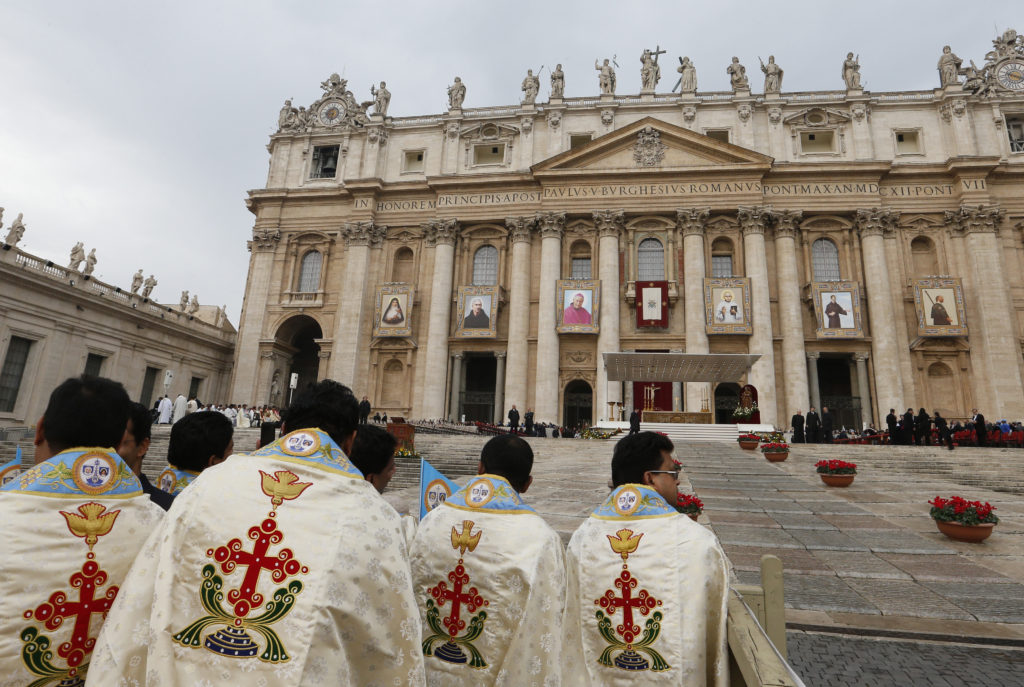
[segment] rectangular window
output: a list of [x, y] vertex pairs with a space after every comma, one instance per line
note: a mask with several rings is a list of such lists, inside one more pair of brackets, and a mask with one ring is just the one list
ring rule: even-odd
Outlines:
[[504, 164], [505, 144], [489, 144], [475, 145], [473, 163], [477, 165]]
[[592, 279], [591, 262], [591, 257], [575, 257], [571, 259], [571, 279]]
[[89, 353], [86, 362], [84, 370], [84, 374], [97, 377], [101, 375], [103, 363], [106, 360], [104, 356], [94, 353]]
[[424, 150], [416, 150], [414, 151], [404, 151], [402, 172], [423, 172], [425, 167], [424, 164]]
[[570, 135], [570, 149], [574, 149], [588, 144], [592, 139], [592, 134], [586, 133], [588, 134], [574, 134]]
[[811, 132], [801, 132], [800, 136], [801, 144], [801, 151], [805, 154], [830, 153], [834, 153], [834, 133], [831, 131], [815, 131]]
[[731, 255], [713, 255], [711, 261], [711, 276], [716, 278], [733, 276], [733, 264]]
[[145, 371], [143, 385], [139, 400], [141, 404], [149, 408], [151, 404], [153, 391], [157, 377], [161, 368], [151, 367], [147, 367]]
[[198, 398], [200, 388], [203, 378], [197, 377], [192, 377], [190, 382], [188, 399]]
[[730, 142], [729, 138], [730, 132], [728, 129], [710, 129], [705, 131], [705, 135], [715, 140], [726, 143]]
[[1007, 118], [1006, 123], [1006, 129], [1009, 140], [1011, 153], [1024, 153], [1024, 118]]
[[22, 382], [29, 353], [33, 340], [12, 336], [7, 350], [2, 369], [0, 369], [0, 412], [13, 412]]
[[313, 178], [333, 178], [336, 176], [339, 151], [340, 147], [336, 145], [330, 146], [318, 146], [314, 148], [310, 177]]
[[915, 154], [921, 154], [921, 149], [919, 133], [917, 130], [907, 130], [903, 131], [895, 131], [896, 147], [896, 151], [898, 155]]

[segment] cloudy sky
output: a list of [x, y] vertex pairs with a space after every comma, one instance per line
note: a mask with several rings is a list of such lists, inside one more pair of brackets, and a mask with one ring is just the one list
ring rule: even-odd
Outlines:
[[[389, 114], [396, 117], [441, 112], [447, 108], [445, 90], [456, 74], [467, 84], [466, 107], [514, 104], [526, 69], [544, 67], [540, 100], [547, 100], [548, 68], [562, 62], [568, 97], [598, 93], [594, 59], [617, 56], [619, 94], [639, 92], [639, 56], [644, 47], [662, 46], [667, 65], [688, 54], [697, 66], [700, 90], [728, 90], [726, 66], [734, 54], [747, 66], [755, 92], [761, 88], [756, 58], [773, 54], [785, 71], [783, 91], [840, 89], [840, 66], [847, 50], [860, 54], [864, 87], [873, 91], [927, 89], [939, 85], [935, 66], [943, 44], [980, 65], [996, 34], [1009, 27], [1024, 31], [1019, 1], [753, 2], [496, 1], [346, 2], [244, 0], [163, 3], [0, 0], [0, 197], [5, 227], [22, 211], [27, 228], [23, 249], [64, 264], [76, 240], [97, 251], [99, 279], [127, 288], [138, 267], [159, 279], [153, 297], [172, 304], [186, 288], [207, 305], [227, 305], [229, 318], [237, 324], [249, 261], [245, 247], [254, 219], [244, 206], [247, 191], [264, 185], [269, 157], [265, 148], [285, 97], [307, 106], [320, 95], [319, 83], [335, 70], [347, 78], [358, 100], [368, 100], [370, 83], [385, 79], [393, 95]], [[667, 67], [658, 91], [670, 90], [678, 75]]]

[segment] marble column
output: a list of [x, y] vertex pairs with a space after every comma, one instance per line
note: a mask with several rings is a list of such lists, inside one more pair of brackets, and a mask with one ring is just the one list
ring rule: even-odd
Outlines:
[[425, 367], [423, 399], [423, 407], [420, 414], [424, 419], [439, 419], [444, 417], [446, 380], [447, 376], [448, 342], [452, 296], [454, 256], [454, 246], [459, 227], [455, 219], [433, 220], [423, 225], [423, 233], [426, 246], [434, 249], [434, 265], [427, 325], [427, 337], [423, 363]]
[[561, 245], [565, 222], [565, 213], [543, 212], [537, 215], [538, 230], [542, 238], [540, 268], [536, 367], [535, 374], [535, 416], [537, 421], [558, 422], [559, 366], [559, 343], [556, 330], [556, 283], [560, 275]]
[[332, 354], [330, 364], [331, 378], [354, 389], [357, 395], [361, 395], [357, 388], [357, 366], [365, 364], [366, 358], [365, 343], [369, 338], [360, 335], [368, 299], [367, 288], [367, 276], [371, 244], [378, 247], [383, 241], [388, 227], [375, 225], [372, 221], [343, 223], [340, 234], [347, 247], [341, 292], [346, 296], [340, 299], [334, 325]]
[[751, 312], [747, 314], [751, 319], [753, 331], [748, 344], [750, 353], [761, 356], [751, 369], [747, 380], [757, 389], [761, 423], [773, 425], [778, 424], [777, 408], [778, 402], [776, 392], [773, 335], [764, 232], [770, 216], [770, 209], [762, 206], [740, 206], [738, 210], [738, 217], [743, 235], [744, 245], [745, 271], [751, 286]]
[[900, 408], [904, 403], [897, 342], [895, 331], [896, 318], [890, 294], [892, 288], [884, 246], [884, 233], [893, 232], [900, 213], [887, 209], [858, 209], [856, 216], [856, 223], [861, 239], [864, 279], [863, 287], [867, 294], [875, 383], [877, 408]]
[[[682, 395], [683, 391], [683, 382], [673, 381], [672, 384], [672, 410], [675, 412], [679, 412], [683, 411], [683, 399]], [[683, 349], [671, 349], [669, 353], [678, 354], [683, 354]]]
[[857, 380], [861, 404], [861, 409], [862, 429], [869, 426], [873, 426], [870, 389], [868, 380], [867, 361], [869, 354], [865, 353], [857, 353], [853, 355], [856, 363]]
[[807, 364], [807, 369], [809, 381], [809, 388], [810, 396], [809, 403], [819, 414], [821, 411], [821, 404], [818, 374], [818, 362], [820, 355], [818, 352], [806, 352]]
[[[705, 354], [709, 352], [704, 301], [704, 279], [706, 275], [704, 231], [710, 208], [677, 209], [677, 226], [683, 235], [684, 273], [681, 277], [684, 289], [684, 318], [686, 349], [686, 354]], [[710, 382], [687, 382], [685, 386], [685, 397], [684, 410], [688, 412], [700, 412], [704, 397], [712, 398]]]
[[512, 405], [526, 409], [528, 400], [528, 346], [530, 303], [531, 249], [531, 239], [536, 220], [532, 217], [515, 217], [506, 219], [506, 224], [512, 244], [510, 272], [510, 290], [508, 306], [509, 324], [507, 343], [507, 364], [504, 369], [503, 394], [496, 395], [495, 412], [499, 419], [505, 418]]
[[802, 212], [787, 210], [774, 213], [775, 224], [776, 280], [778, 299], [779, 319], [782, 337], [783, 379], [784, 389], [782, 419], [787, 420], [798, 410], [806, 412], [809, 405], [808, 385], [804, 333], [800, 299], [800, 283], [796, 244]]
[[608, 412], [608, 401], [622, 402], [621, 382], [615, 381], [609, 382], [603, 353], [620, 352], [620, 334], [619, 239], [624, 229], [624, 211], [620, 210], [593, 212], [593, 217], [599, 240], [599, 264], [598, 275], [601, 285], [601, 295], [599, 329], [597, 344], [597, 380], [595, 392], [597, 414], [602, 415]]
[[449, 411], [448, 416], [451, 421], [458, 422], [460, 413], [460, 400], [462, 389], [462, 367], [463, 353], [455, 353], [451, 358], [451, 381], [449, 407]]
[[998, 231], [1005, 219], [1005, 211], [995, 206], [975, 206], [963, 205], [956, 211], [946, 211], [946, 222], [955, 232], [965, 235], [967, 264], [979, 303], [985, 304], [971, 313], [968, 323], [971, 344], [978, 339], [984, 340], [983, 360], [974, 361], [974, 348], [972, 344], [972, 364], [986, 367], [989, 383], [987, 394], [979, 395], [975, 402], [992, 416], [1019, 418], [1024, 414], [1024, 386], [1020, 372], [1021, 353], [1016, 332], [1017, 320], [1007, 283]]
[[504, 416], [502, 400], [505, 394], [505, 379], [506, 353], [502, 352], [496, 352], [495, 400], [494, 405], [493, 423], [497, 424], [502, 421]]
[[269, 396], [257, 395], [257, 384], [260, 362], [259, 340], [272, 336], [273, 332], [264, 332], [274, 258], [281, 236], [279, 228], [258, 226], [253, 230], [252, 239], [248, 244], [251, 253], [249, 275], [244, 304], [244, 309], [240, 318], [232, 377], [230, 399], [253, 398], [261, 403], [270, 402]]

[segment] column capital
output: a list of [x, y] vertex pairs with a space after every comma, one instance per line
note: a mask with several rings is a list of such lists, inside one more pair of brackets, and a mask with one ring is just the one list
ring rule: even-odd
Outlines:
[[349, 222], [342, 224], [340, 233], [347, 246], [356, 245], [370, 245], [378, 247], [382, 244], [387, 232], [388, 227], [383, 225], [377, 225], [371, 220], [367, 221]]
[[275, 227], [254, 227], [252, 235], [252, 239], [250, 243], [250, 249], [254, 248], [259, 251], [275, 250], [281, 238], [281, 233], [279, 229]]
[[696, 235], [703, 236], [707, 220], [710, 214], [710, 207], [702, 207], [698, 208], [676, 208], [677, 220], [677, 227], [681, 232], [683, 236]]
[[522, 242], [529, 242], [536, 225], [536, 218], [527, 216], [513, 217], [506, 218], [506, 226], [509, 231], [509, 234], [513, 243]]
[[463, 353], [459, 352], [457, 352], [452, 354], [453, 359], [460, 360], [462, 360], [464, 357]]
[[853, 355], [855, 361], [860, 362], [865, 362], [870, 358], [870, 354], [866, 352], [858, 352]]
[[992, 233], [997, 231], [999, 226], [1005, 218], [1005, 211], [997, 205], [970, 205], [964, 204], [957, 210], [945, 212], [945, 222], [955, 234], [982, 233]]
[[605, 210], [593, 212], [593, 220], [599, 236], [602, 237], [613, 237], [618, 238], [621, 233], [624, 229], [625, 216], [623, 210], [620, 209], [616, 210]]
[[565, 221], [565, 212], [549, 212], [538, 212], [536, 216], [536, 220], [539, 232], [543, 238], [556, 238], [561, 239], [564, 231]]
[[771, 206], [738, 206], [737, 210], [737, 214], [742, 233], [745, 236], [753, 234], [764, 234], [766, 226], [770, 222], [772, 215], [772, 211]]
[[820, 353], [816, 351], [807, 351], [806, 354], [807, 359], [811, 360], [815, 360], [819, 359], [820, 355]]
[[498, 352], [495, 352], [495, 357], [498, 359], [502, 359], [506, 358], [506, 352], [502, 351]]
[[782, 210], [771, 213], [774, 224], [774, 233], [777, 238], [796, 238], [800, 231], [799, 224], [802, 218], [802, 210]]
[[869, 209], [857, 209], [855, 217], [855, 225], [862, 238], [866, 237], [890, 235], [894, 232], [900, 217], [900, 212], [886, 208], [871, 208]]
[[454, 245], [459, 229], [459, 223], [455, 218], [449, 219], [435, 219], [422, 224], [421, 227], [426, 244], [429, 247], [439, 244]]

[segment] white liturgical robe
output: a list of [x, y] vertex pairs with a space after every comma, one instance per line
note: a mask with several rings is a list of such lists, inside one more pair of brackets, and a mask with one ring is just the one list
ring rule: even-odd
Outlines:
[[165, 396], [160, 401], [158, 407], [159, 416], [158, 419], [158, 424], [166, 424], [171, 422], [172, 416], [173, 405], [169, 398]]
[[557, 533], [527, 505], [504, 478], [488, 474], [472, 478], [467, 485], [425, 516], [418, 527], [411, 554], [414, 587], [423, 622], [423, 648], [428, 686], [515, 685], [519, 687], [550, 687], [559, 684], [562, 659], [562, 627], [565, 593], [564, 549]]
[[135, 558], [151, 531], [163, 517], [163, 510], [145, 495], [137, 478], [115, 452], [100, 448], [75, 448], [60, 453], [26, 471], [3, 486], [0, 496], [0, 522], [3, 526], [0, 555], [0, 687], [79, 685], [89, 669], [93, 648], [107, 610], [111, 607]]
[[672, 685], [725, 687], [729, 682], [726, 638], [728, 563], [714, 534], [676, 511], [655, 491], [643, 485], [627, 484], [614, 489], [607, 499], [575, 532], [567, 550], [568, 586], [564, 662], [567, 685]]
[[419, 617], [409, 574], [407, 550], [399, 515], [363, 477], [326, 433], [315, 429], [300, 429], [250, 454], [236, 454], [210, 469], [177, 496], [167, 516], [139, 556], [97, 642], [88, 685], [260, 685], [266, 687], [305, 685], [421, 685], [424, 679]]

